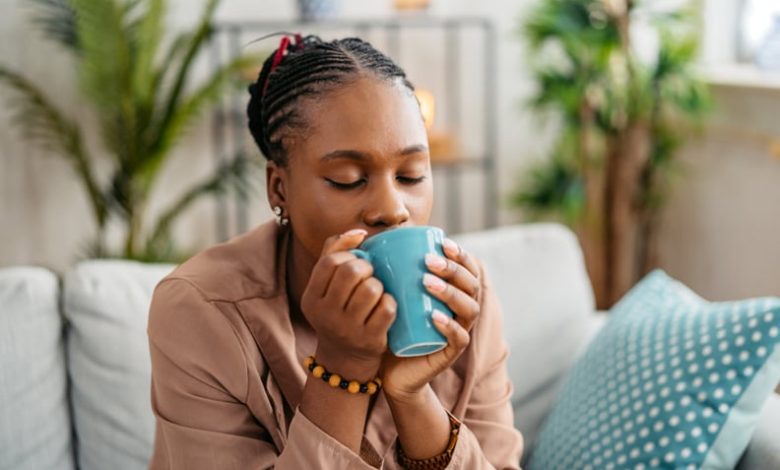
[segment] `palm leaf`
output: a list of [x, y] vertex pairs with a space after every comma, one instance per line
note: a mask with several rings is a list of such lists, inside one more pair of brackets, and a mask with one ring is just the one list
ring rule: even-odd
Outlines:
[[[157, 154], [157, 147], [163, 144], [163, 139], [159, 138], [163, 136], [167, 127], [175, 114], [188, 77], [190, 69], [204, 42], [211, 33], [211, 21], [219, 0], [208, 0], [201, 17], [200, 23], [192, 36], [175, 73], [170, 91], [167, 97], [163, 99], [164, 104], [161, 110], [161, 118], [155, 122], [154, 128], [159, 129], [159, 133], [156, 138], [151, 141], [150, 153]], [[161, 67], [168, 67], [168, 64], [161, 64]]]
[[149, 153], [142, 168], [143, 178], [151, 184], [161, 167], [168, 152], [194, 121], [201, 115], [205, 108], [213, 104], [221, 95], [224, 90], [237, 75], [248, 67], [257, 63], [259, 59], [253, 56], [241, 56], [233, 60], [225, 66], [212, 74], [205, 82], [180, 102], [174, 111], [167, 127], [160, 129], [157, 144], [153, 151]]
[[153, 95], [154, 71], [154, 62], [162, 36], [165, 11], [165, 0], [148, 0], [148, 5], [139, 21], [137, 28], [130, 29], [136, 33], [133, 41], [134, 57], [132, 83], [132, 88], [135, 98], [146, 107], [151, 108], [150, 99]]
[[76, 123], [69, 119], [47, 100], [38, 88], [24, 77], [4, 67], [0, 67], [0, 82], [4, 82], [13, 92], [12, 107], [12, 120], [17, 123], [24, 137], [38, 144], [41, 148], [57, 153], [68, 160], [86, 188], [96, 220], [101, 228], [107, 217], [107, 206], [106, 201], [92, 172], [90, 160], [83, 146], [80, 132]]
[[112, 155], [119, 161], [130, 167], [137, 149], [135, 136], [137, 119], [133, 100], [131, 83], [133, 66], [129, 39], [125, 23], [128, 12], [127, 5], [119, 5], [117, 0], [71, 0], [79, 13], [77, 17], [77, 28], [82, 51], [82, 58], [79, 69], [83, 93], [90, 98], [99, 114], [103, 142]]
[[83, 92], [92, 99], [95, 104], [104, 109], [113, 110], [120, 104], [116, 100], [123, 96], [130, 82], [131, 72], [131, 54], [129, 41], [126, 35], [124, 9], [114, 0], [71, 0], [77, 10], [77, 30], [79, 41], [82, 45], [83, 57], [80, 67]]
[[80, 45], [78, 39], [76, 24], [76, 12], [71, 4], [70, 0], [32, 0], [38, 7], [32, 21], [39, 25], [49, 38], [72, 50], [77, 53], [80, 53]]
[[166, 209], [158, 219], [147, 244], [154, 247], [167, 239], [173, 222], [194, 202], [206, 194], [220, 194], [229, 189], [235, 189], [244, 199], [251, 190], [251, 183], [248, 176], [257, 164], [241, 155], [237, 155], [233, 160], [222, 163], [217, 169], [213, 176], [199, 183], [195, 184]]

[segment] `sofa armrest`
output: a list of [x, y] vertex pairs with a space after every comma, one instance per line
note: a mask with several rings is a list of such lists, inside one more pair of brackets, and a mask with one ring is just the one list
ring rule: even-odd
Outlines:
[[749, 445], [738, 465], [737, 470], [755, 470], [776, 469], [780, 468], [780, 432], [780, 395], [772, 394], [767, 401], [761, 412], [759, 422], [752, 437]]

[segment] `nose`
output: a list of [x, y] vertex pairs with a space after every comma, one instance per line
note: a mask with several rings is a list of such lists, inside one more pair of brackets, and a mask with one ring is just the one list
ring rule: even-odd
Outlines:
[[389, 228], [402, 225], [409, 220], [410, 214], [406, 206], [403, 193], [396, 185], [394, 178], [388, 178], [387, 180], [383, 180], [381, 184], [374, 186], [374, 190], [367, 196], [365, 208], [363, 216], [364, 222], [367, 226], [372, 227]]

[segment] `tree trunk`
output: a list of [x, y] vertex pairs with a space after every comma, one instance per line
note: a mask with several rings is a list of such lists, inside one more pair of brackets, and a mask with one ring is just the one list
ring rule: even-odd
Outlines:
[[659, 259], [657, 238], [658, 218], [657, 211], [645, 208], [642, 212], [641, 216], [639, 240], [639, 256], [638, 267], [639, 271], [638, 276], [640, 278], [659, 266]]
[[574, 229], [582, 246], [585, 263], [593, 290], [597, 309], [604, 310], [608, 308], [608, 295], [606, 252], [603, 216], [603, 176], [601, 170], [590, 168], [586, 179], [585, 192], [586, 199], [582, 217]]
[[594, 130], [594, 113], [587, 100], [580, 105], [579, 116], [580, 122], [578, 158], [579, 170], [582, 179], [584, 198], [583, 214], [574, 228], [582, 247], [586, 267], [593, 289], [597, 309], [603, 309], [606, 305], [607, 285], [605, 257], [605, 242], [603, 226], [603, 193], [604, 179], [602, 170], [592, 156], [596, 144], [592, 141], [596, 136]]
[[640, 214], [639, 199], [641, 188], [641, 178], [650, 157], [650, 130], [644, 123], [637, 122], [628, 124], [625, 130], [611, 142], [607, 163], [607, 179], [605, 189], [605, 215], [607, 282], [607, 302], [610, 307], [621, 298], [637, 281], [640, 270], [638, 265], [639, 255]]

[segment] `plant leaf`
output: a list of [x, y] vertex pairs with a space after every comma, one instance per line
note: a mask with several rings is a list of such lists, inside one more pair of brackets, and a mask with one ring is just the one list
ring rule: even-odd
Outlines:
[[146, 8], [142, 15], [136, 28], [130, 29], [135, 33], [133, 39], [134, 58], [133, 67], [132, 88], [135, 98], [146, 107], [151, 108], [150, 100], [153, 95], [154, 75], [155, 75], [154, 62], [162, 36], [164, 27], [163, 22], [165, 14], [165, 0], [148, 0]]
[[227, 189], [234, 189], [245, 198], [250, 190], [250, 175], [260, 167], [257, 163], [241, 155], [236, 155], [232, 161], [223, 162], [217, 169], [213, 175], [205, 180], [194, 185], [165, 210], [157, 220], [156, 225], [147, 243], [148, 246], [155, 246], [167, 239], [173, 222], [194, 202], [206, 194], [224, 193]]
[[[211, 23], [213, 15], [219, 0], [208, 0], [201, 17], [200, 23], [194, 33], [189, 37], [190, 41], [183, 53], [183, 57], [180, 62], [173, 79], [173, 83], [167, 97], [163, 99], [164, 105], [159, 111], [162, 113], [160, 119], [155, 121], [153, 128], [159, 129], [158, 138], [151, 139], [150, 151], [156, 154], [156, 147], [161, 143], [159, 138], [164, 132], [176, 111], [187, 80], [189, 76], [189, 72], [194, 60], [205, 41], [209, 37], [212, 28]], [[168, 67], [170, 64], [162, 63], [160, 67]]]
[[80, 54], [80, 45], [78, 39], [76, 24], [76, 12], [69, 0], [33, 0], [37, 7], [36, 12], [33, 17], [33, 22], [39, 25], [49, 38], [75, 52]]
[[42, 148], [60, 154], [69, 161], [87, 191], [97, 223], [102, 227], [107, 217], [107, 202], [92, 172], [91, 162], [83, 146], [80, 132], [77, 124], [69, 119], [47, 100], [39, 89], [24, 77], [0, 65], [0, 82], [4, 83], [13, 91], [12, 110], [13, 114], [12, 121], [17, 123], [24, 137], [37, 144]]
[[131, 86], [133, 65], [129, 34], [126, 25], [129, 4], [118, 4], [119, 0], [71, 0], [77, 12], [77, 31], [82, 50], [82, 59], [79, 65], [82, 92], [92, 101], [98, 114], [104, 144], [114, 158], [124, 166], [131, 168], [134, 157], [138, 152], [135, 136], [137, 131], [137, 119]]
[[167, 126], [159, 130], [159, 135], [156, 147], [150, 150], [142, 168], [143, 177], [151, 185], [171, 147], [175, 144], [195, 119], [200, 116], [205, 109], [217, 100], [230, 82], [237, 77], [239, 73], [248, 67], [258, 63], [259, 58], [254, 56], [241, 56], [234, 59], [222, 68], [213, 73], [206, 81], [184, 99], [180, 103], [173, 112]]

